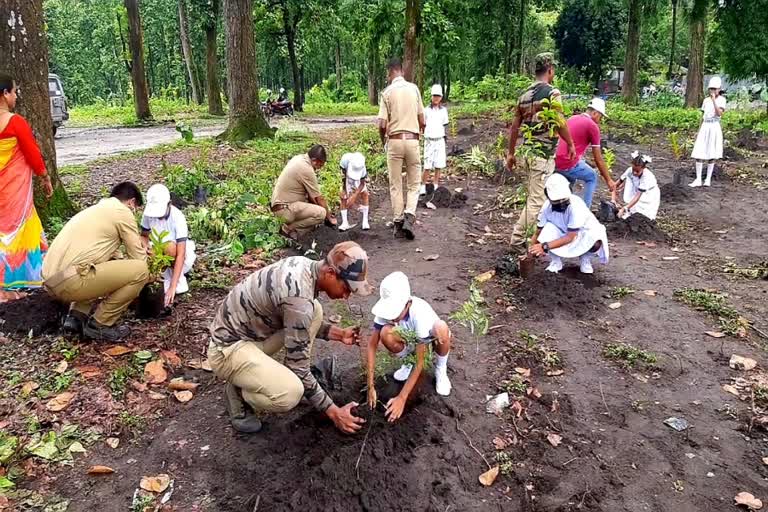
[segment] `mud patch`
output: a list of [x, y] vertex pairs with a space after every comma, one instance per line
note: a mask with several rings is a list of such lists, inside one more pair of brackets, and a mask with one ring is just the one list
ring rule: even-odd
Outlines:
[[609, 238], [616, 238], [664, 242], [669, 242], [669, 236], [658, 227], [657, 223], [640, 214], [635, 214], [624, 220], [620, 220], [606, 225]]
[[693, 195], [691, 188], [686, 184], [666, 183], [660, 189], [661, 201], [665, 203], [681, 203], [690, 200]]
[[9, 335], [28, 335], [31, 331], [33, 336], [54, 333], [59, 329], [66, 310], [65, 306], [55, 301], [43, 290], [37, 290], [32, 292], [25, 297], [11, 302], [0, 304], [0, 332]]
[[734, 145], [737, 147], [751, 151], [755, 151], [759, 150], [759, 139], [749, 128], [744, 128], [738, 132]]
[[556, 316], [578, 319], [587, 318], [594, 314], [597, 307], [598, 297], [595, 288], [602, 286], [602, 279], [599, 275], [599, 264], [596, 269], [596, 274], [588, 275], [579, 273], [578, 264], [572, 266], [566, 259], [566, 266], [560, 273], [554, 274], [546, 271], [544, 262], [538, 262], [530, 274], [515, 291], [529, 317], [538, 320], [542, 320]]

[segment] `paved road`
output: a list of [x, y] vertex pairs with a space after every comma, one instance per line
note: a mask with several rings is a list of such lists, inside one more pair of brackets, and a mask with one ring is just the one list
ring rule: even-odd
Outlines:
[[[162, 144], [177, 141], [181, 137], [172, 124], [141, 128], [61, 128], [56, 138], [57, 164], [62, 165], [78, 164], [131, 151], [146, 149]], [[324, 131], [348, 126], [354, 124], [368, 124], [374, 122], [375, 116], [355, 116], [339, 118], [306, 118], [278, 119], [272, 124], [279, 126], [286, 123], [313, 131]], [[208, 137], [217, 135], [224, 131], [227, 123], [218, 122], [192, 127], [196, 137]]]

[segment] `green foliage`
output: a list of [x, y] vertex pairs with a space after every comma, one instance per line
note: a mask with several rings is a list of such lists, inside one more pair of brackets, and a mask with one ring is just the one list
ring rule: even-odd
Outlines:
[[681, 160], [683, 156], [683, 147], [680, 143], [679, 137], [679, 133], [676, 131], [669, 133], [668, 137], [673, 155], [676, 160]]
[[483, 150], [478, 146], [472, 146], [470, 152], [463, 155], [458, 159], [457, 166], [460, 171], [469, 175], [489, 176], [494, 174], [494, 168], [493, 164]]
[[603, 151], [603, 155], [605, 163], [608, 169], [612, 168], [616, 161], [616, 156], [614, 150], [606, 147]]
[[191, 168], [187, 168], [180, 165], [168, 165], [163, 158], [161, 166], [161, 173], [169, 190], [184, 200], [191, 201], [195, 200], [195, 194], [198, 189], [204, 189], [209, 190], [215, 183], [207, 150], [203, 148], [198, 157], [193, 160]]
[[634, 289], [622, 286], [612, 288], [611, 293], [611, 297], [617, 299], [621, 299], [626, 297], [636, 292]]
[[165, 252], [169, 242], [164, 240], [170, 233], [167, 231], [158, 232], [154, 227], [149, 234], [149, 240], [151, 251], [147, 258], [147, 265], [151, 276], [157, 279], [161, 276], [164, 270], [173, 264], [174, 258]]
[[523, 344], [520, 350], [524, 353], [535, 358], [535, 360], [547, 368], [553, 369], [561, 367], [563, 363], [562, 358], [557, 350], [547, 345], [543, 340], [548, 337], [536, 335], [522, 329], [518, 334]]
[[375, 105], [371, 105], [367, 102], [345, 103], [321, 102], [309, 102], [304, 105], [303, 115], [312, 116], [327, 116], [350, 115], [377, 115], [379, 107]]
[[514, 472], [514, 463], [515, 465], [514, 457], [507, 452], [503, 451], [500, 451], [495, 454], [495, 459], [499, 466], [499, 470], [502, 475], [512, 475]]
[[730, 0], [723, 0], [716, 12], [718, 23], [718, 29], [714, 36], [716, 44], [720, 46], [723, 70], [733, 78], [750, 78], [754, 76], [764, 79], [768, 79], [768, 40], [765, 36], [764, 28], [768, 23], [768, 11], [764, 2], [756, 1]]
[[451, 100], [468, 101], [481, 101], [516, 100], [531, 84], [531, 77], [514, 74], [503, 74], [493, 75], [487, 74], [478, 80], [472, 79], [465, 84], [461, 81], [457, 81], [451, 84]]
[[468, 328], [473, 336], [482, 336], [486, 335], [490, 326], [490, 317], [488, 313], [486, 303], [481, 290], [474, 281], [470, 285], [470, 296], [457, 311], [451, 314], [449, 318], [458, 322], [465, 327]]
[[728, 303], [726, 294], [700, 289], [683, 288], [674, 291], [674, 297], [680, 301], [700, 311], [704, 311], [717, 318], [723, 333], [733, 336], [745, 336], [748, 325], [748, 321], [743, 317], [739, 313], [733, 306]]
[[605, 345], [603, 352], [604, 357], [618, 362], [626, 368], [635, 368], [641, 366], [654, 366], [657, 361], [657, 357], [654, 353], [642, 350], [628, 343], [614, 343]]
[[[103, 126], [134, 126], [138, 124], [132, 102], [116, 104], [99, 99], [70, 109], [70, 118], [66, 125], [74, 127]], [[208, 115], [204, 106], [189, 104], [182, 100], [158, 98], [152, 97], [150, 101], [150, 106], [154, 119], [158, 122], [165, 122], [176, 121], [180, 119], [203, 119], [213, 117]], [[69, 87], [65, 77], [64, 88]]]
[[194, 134], [191, 126], [186, 123], [182, 121], [177, 121], [175, 127], [177, 132], [181, 134], [183, 140], [188, 143], [192, 142], [194, 138]]

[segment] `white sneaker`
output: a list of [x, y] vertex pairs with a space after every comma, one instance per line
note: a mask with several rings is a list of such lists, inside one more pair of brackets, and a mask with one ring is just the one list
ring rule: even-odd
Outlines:
[[347, 222], [343, 222], [338, 228], [339, 231], [346, 231], [350, 229], [351, 227]]
[[445, 396], [449, 396], [452, 388], [451, 383], [447, 375], [447, 368], [440, 369], [436, 369], [435, 373], [436, 381], [436, 391], [438, 395]]
[[689, 184], [689, 187], [698, 187], [702, 186], [702, 182], [698, 179], [693, 182]]
[[704, 186], [709, 187], [711, 186], [711, 181], [709, 180], [705, 180], [703, 184]]
[[419, 195], [426, 195], [426, 188], [425, 184], [423, 184], [420, 186]]
[[396, 381], [402, 382], [406, 381], [410, 375], [412, 368], [412, 364], [404, 364], [393, 374]]
[[588, 274], [593, 274], [594, 272], [591, 259], [593, 257], [586, 255], [580, 256], [580, 269], [581, 273]]
[[370, 226], [368, 220], [366, 219], [365, 218], [362, 222], [362, 227], [361, 225], [362, 230], [370, 230]]
[[561, 271], [563, 267], [563, 263], [561, 259], [554, 255], [550, 255], [551, 261], [549, 265], [546, 269], [547, 272], [557, 273]]

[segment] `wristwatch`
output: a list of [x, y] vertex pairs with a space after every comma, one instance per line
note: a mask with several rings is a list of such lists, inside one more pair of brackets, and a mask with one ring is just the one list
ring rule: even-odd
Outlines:
[[542, 244], [542, 248], [546, 254], [547, 253], [548, 253], [550, 249], [549, 244], [546, 242]]

